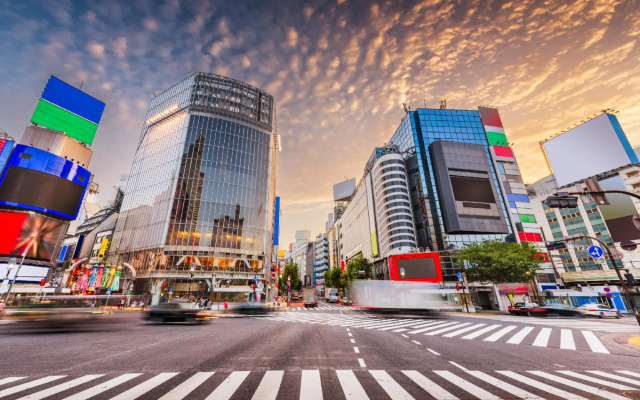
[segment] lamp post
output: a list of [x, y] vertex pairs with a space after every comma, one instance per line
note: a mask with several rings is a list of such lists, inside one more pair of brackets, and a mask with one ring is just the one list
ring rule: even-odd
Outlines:
[[15, 258], [11, 258], [8, 263], [7, 270], [7, 272], [3, 281], [2, 287], [7, 287], [6, 297], [5, 300], [8, 300], [9, 292], [8, 287], [9, 285], [8, 280], [12, 269], [16, 267], [17, 259]]
[[[9, 296], [18, 277], [25, 258], [27, 253], [31, 247], [31, 243], [29, 243], [25, 248], [22, 254], [20, 262], [17, 270], [13, 280], [12, 280], [6, 295], [6, 299], [5, 302], [7, 302], [9, 298]], [[14, 260], [14, 266], [15, 264], [15, 259], [11, 259]]]
[[190, 300], [191, 291], [191, 284], [194, 278], [195, 264], [196, 263], [191, 263], [190, 268], [190, 278], [188, 286], [188, 298], [190, 302], [191, 298]]
[[290, 296], [291, 288], [291, 278], [289, 275], [287, 278], [287, 298], [288, 306], [292, 305], [291, 304], [291, 294]]

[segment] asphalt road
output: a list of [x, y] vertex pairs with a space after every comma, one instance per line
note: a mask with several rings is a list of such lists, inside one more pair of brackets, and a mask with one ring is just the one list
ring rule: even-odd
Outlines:
[[[393, 316], [373, 317], [358, 310], [297, 310], [275, 312], [266, 317], [220, 317], [205, 325], [152, 325], [141, 322], [139, 312], [123, 312], [100, 319], [89, 330], [69, 333], [21, 333], [15, 324], [0, 324], [0, 398], [45, 398], [49, 399], [82, 398], [199, 399], [288, 399], [485, 398], [568, 398], [570, 392], [584, 398], [628, 399], [631, 392], [640, 391], [640, 349], [617, 343], [614, 338], [633, 334], [635, 327], [626, 321], [572, 320], [538, 320], [505, 316], [449, 316], [442, 318], [397, 318]], [[570, 334], [576, 350], [560, 348], [567, 338]], [[504, 330], [509, 331], [494, 341], [486, 339]], [[602, 347], [588, 343], [593, 335]], [[480, 334], [491, 325], [493, 330]]]

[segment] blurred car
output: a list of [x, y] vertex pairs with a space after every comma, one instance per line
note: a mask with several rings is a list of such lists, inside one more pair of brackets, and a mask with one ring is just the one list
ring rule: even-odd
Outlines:
[[534, 309], [541, 307], [539, 304], [535, 303], [516, 303], [512, 309], [513, 310], [507, 310], [509, 311], [516, 315], [524, 315], [531, 316], [531, 314], [527, 310]]
[[168, 302], [153, 306], [143, 315], [143, 319], [151, 322], [164, 323], [184, 322], [194, 324], [207, 322], [211, 319], [211, 315], [209, 311], [195, 308], [191, 303]]
[[335, 293], [330, 293], [328, 300], [329, 303], [338, 303], [340, 297], [339, 297], [338, 293], [333, 292]]
[[346, 297], [342, 297], [338, 299], [338, 304], [345, 306], [351, 306], [352, 304], [352, 302]]
[[39, 302], [35, 303], [22, 304], [14, 308], [5, 309], [6, 317], [16, 322], [21, 328], [25, 328], [37, 330], [77, 330], [94, 326], [101, 313], [99, 309], [79, 306], [75, 304], [61, 305], [54, 302]]
[[293, 301], [300, 300], [300, 294], [296, 292], [292, 292], [291, 295], [291, 300]]
[[572, 307], [567, 305], [555, 304], [542, 306], [521, 308], [520, 312], [524, 313], [528, 316], [553, 317], [584, 317], [579, 311]]
[[236, 305], [230, 308], [230, 312], [234, 313], [246, 315], [263, 315], [268, 313], [272, 310], [271, 307], [261, 303], [251, 302], [246, 302]]
[[520, 310], [525, 304], [524, 302], [520, 302], [516, 303], [512, 304], [514, 305], [509, 306], [507, 311], [511, 314], [518, 315], [520, 314], [518, 314]]
[[615, 318], [621, 318], [622, 314], [619, 310], [595, 303], [590, 303], [582, 305], [576, 308], [582, 315], [589, 316], [597, 316], [600, 318], [612, 317]]

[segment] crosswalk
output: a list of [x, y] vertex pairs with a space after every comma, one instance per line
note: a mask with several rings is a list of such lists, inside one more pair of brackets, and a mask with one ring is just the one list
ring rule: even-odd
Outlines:
[[503, 342], [507, 344], [528, 345], [539, 347], [549, 347], [567, 350], [582, 350], [597, 353], [609, 354], [610, 352], [594, 332], [590, 330], [575, 330], [555, 327], [551, 328], [547, 327], [500, 324], [476, 323], [457, 320], [439, 319], [412, 319], [374, 318], [364, 315], [345, 315], [322, 313], [295, 314], [287, 313], [280, 313], [257, 318], [275, 321], [307, 323], [385, 331], [410, 335], [436, 336], [468, 340], [473, 339], [489, 342]]
[[395, 400], [405, 400], [429, 398], [442, 399], [500, 399], [505, 398], [542, 399], [554, 396], [565, 399], [582, 400], [597, 398], [616, 400], [629, 400], [629, 393], [640, 393], [640, 372], [621, 369], [613, 371], [592, 370], [582, 371], [560, 370], [538, 370], [516, 371], [507, 370], [483, 371], [461, 369], [449, 370], [360, 370], [283, 370], [209, 371], [185, 373], [167, 372], [154, 374], [128, 373], [119, 375], [96, 374], [73, 377], [64, 375], [32, 377], [24, 376], [0, 377], [0, 398], [10, 397], [25, 400], [43, 399], [53, 397], [68, 400], [103, 398], [122, 400], [146, 399], [175, 400], [197, 398], [224, 400], [232, 398], [245, 398], [255, 400], [275, 400], [279, 398], [299, 398], [304, 400], [389, 398]]
[[320, 306], [320, 305], [316, 307], [291, 307], [285, 311], [293, 312], [300, 311], [319, 311], [340, 310], [351, 310], [355, 309], [354, 307], [350, 306], [340, 306], [324, 305]]
[[629, 318], [626, 322], [617, 320], [613, 321], [612, 320], [604, 321], [594, 318], [534, 318], [522, 316], [504, 315], [495, 316], [477, 315], [470, 314], [464, 316], [469, 318], [486, 319], [490, 319], [493, 321], [511, 323], [516, 322], [542, 326], [551, 326], [578, 329], [587, 329], [593, 331], [597, 331], [611, 333], [640, 333], [640, 327], [636, 324], [634, 319]]

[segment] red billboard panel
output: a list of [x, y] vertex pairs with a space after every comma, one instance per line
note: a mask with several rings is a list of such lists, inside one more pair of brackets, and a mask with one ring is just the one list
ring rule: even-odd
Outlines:
[[65, 232], [65, 223], [45, 216], [28, 213], [0, 211], [0, 244], [0, 255], [9, 256], [21, 256], [24, 250], [28, 248], [26, 258], [30, 259], [46, 261], [51, 261], [56, 246]]
[[[443, 281], [441, 268], [438, 253], [434, 252], [428, 253], [414, 253], [390, 256], [388, 260], [390, 280], [402, 280], [409, 281], [430, 282], [435, 283]], [[404, 269], [404, 276], [400, 273]]]

